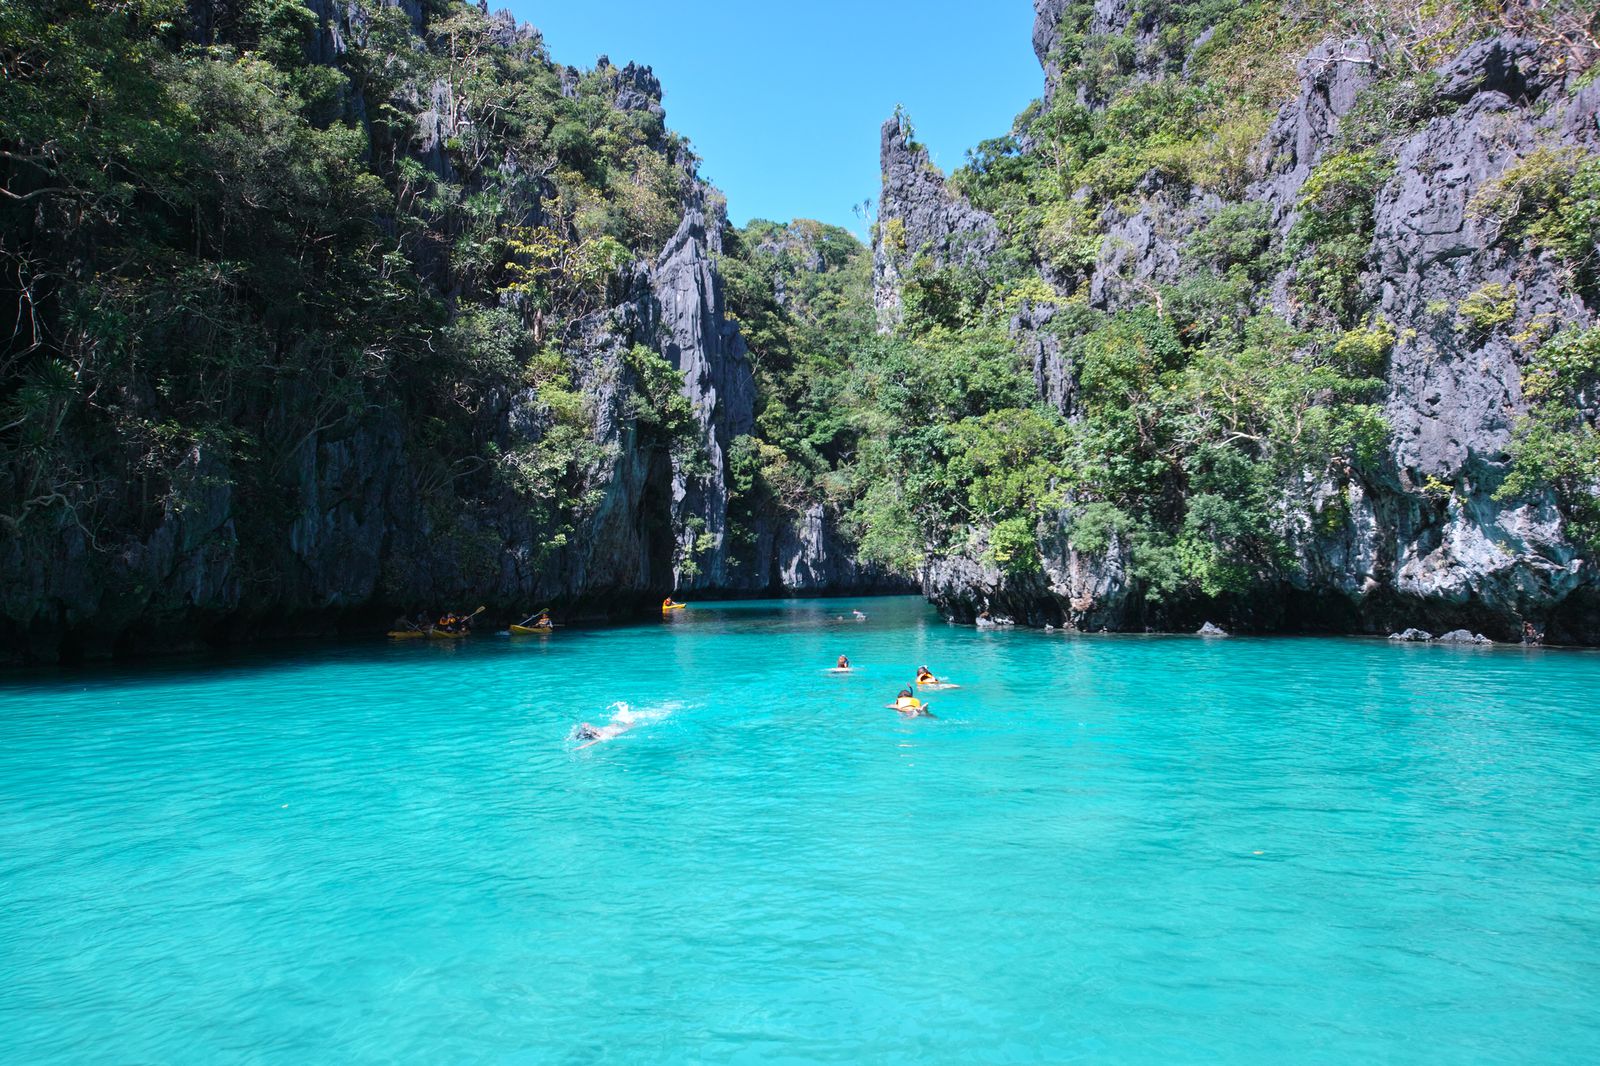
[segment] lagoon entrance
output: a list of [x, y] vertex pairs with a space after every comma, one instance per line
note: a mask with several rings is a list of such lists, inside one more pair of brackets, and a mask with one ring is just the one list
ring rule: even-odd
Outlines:
[[[1368, 640], [1081, 636], [952, 628], [916, 599], [700, 604], [651, 624], [532, 637], [274, 651], [219, 663], [8, 675], [0, 691], [0, 1060], [21, 1063], [791, 1061], [1579, 1061], [1600, 1044], [1600, 713], [1600, 653], [1394, 645]], [[926, 695], [937, 719], [905, 719], [884, 707], [922, 664], [962, 686]], [[625, 712], [628, 728], [582, 748], [574, 730]]]

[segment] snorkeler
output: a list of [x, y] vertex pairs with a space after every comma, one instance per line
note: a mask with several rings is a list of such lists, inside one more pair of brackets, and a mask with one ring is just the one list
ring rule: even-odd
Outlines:
[[850, 663], [846, 655], [840, 655], [837, 662], [836, 670], [847, 671], [851, 669]]
[[918, 668], [916, 674], [916, 682], [919, 684], [938, 684], [938, 679], [931, 672], [927, 666], [923, 665]]
[[898, 695], [894, 704], [889, 705], [889, 709], [894, 709], [904, 717], [917, 717], [921, 716], [934, 717], [926, 704], [915, 696], [913, 694], [910, 688], [903, 688]]

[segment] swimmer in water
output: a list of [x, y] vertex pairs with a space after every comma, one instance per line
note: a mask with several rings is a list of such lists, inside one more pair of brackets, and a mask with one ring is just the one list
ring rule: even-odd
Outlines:
[[921, 716], [934, 717], [926, 704], [916, 697], [909, 688], [903, 688], [890, 708], [895, 710], [903, 716], [908, 718]]
[[610, 723], [603, 726], [596, 726], [587, 722], [582, 723], [572, 732], [571, 739], [585, 741], [574, 750], [581, 750], [599, 743], [613, 739], [627, 732], [639, 724], [639, 719], [630, 710], [623, 708], [614, 715]]
[[856, 608], [852, 613], [854, 618], [857, 620], [866, 620], [868, 616], [863, 612]]
[[836, 669], [840, 671], [849, 671], [851, 668], [849, 660], [846, 655], [841, 655], [838, 659]]

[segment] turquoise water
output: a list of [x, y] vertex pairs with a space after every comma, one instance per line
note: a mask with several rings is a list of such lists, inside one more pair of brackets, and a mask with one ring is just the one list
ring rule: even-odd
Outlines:
[[[0, 678], [0, 1059], [7, 1063], [752, 1062], [1588, 1062], [1600, 1043], [1600, 654], [1391, 646], [1381, 641], [1088, 637], [950, 628], [914, 599], [705, 605], [664, 623], [536, 638], [323, 649], [222, 663]], [[883, 706], [921, 662], [964, 685], [930, 697], [938, 720], [903, 720]], [[582, 751], [570, 736], [578, 722], [610, 723], [621, 700], [637, 719], [631, 731]], [[843, 652], [860, 668], [845, 678], [822, 672]], [[870, 612], [864, 623], [837, 620], [852, 605]]]

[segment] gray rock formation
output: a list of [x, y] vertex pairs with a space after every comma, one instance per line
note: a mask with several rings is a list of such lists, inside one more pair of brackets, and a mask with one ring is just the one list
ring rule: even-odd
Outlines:
[[946, 187], [944, 176], [931, 163], [926, 148], [913, 142], [907, 124], [897, 116], [884, 123], [881, 133], [881, 158], [883, 181], [874, 245], [874, 294], [881, 330], [890, 330], [902, 317], [901, 288], [914, 269], [942, 269], [949, 266], [982, 267], [1001, 245], [995, 220]]
[[1400, 632], [1390, 634], [1388, 639], [1395, 642], [1416, 643], [1430, 642], [1434, 639], [1432, 634], [1427, 631], [1415, 628], [1408, 628]]
[[[721, 278], [714, 269], [711, 254], [720, 252], [721, 218], [708, 221], [703, 193], [697, 191], [689, 201], [682, 223], [658, 261], [651, 280], [660, 319], [658, 332], [663, 356], [684, 375], [684, 388], [704, 435], [704, 453], [692, 462], [680, 462], [673, 474], [673, 512], [680, 563], [693, 561], [693, 569], [679, 565], [675, 583], [681, 589], [720, 588], [728, 584], [726, 530], [728, 498], [726, 456], [733, 439], [752, 430], [756, 389], [745, 346], [736, 326], [725, 317]], [[696, 546], [702, 535], [711, 539], [711, 549], [697, 553]]]
[[1536, 42], [1518, 37], [1501, 36], [1473, 43], [1438, 69], [1439, 95], [1444, 99], [1463, 102], [1482, 92], [1497, 92], [1519, 103], [1530, 102], [1558, 82], [1559, 78], [1542, 55]]
[[1111, 312], [1124, 306], [1148, 302], [1155, 287], [1179, 280], [1181, 251], [1186, 240], [1223, 205], [1219, 198], [1187, 189], [1170, 189], [1153, 180], [1146, 180], [1141, 189], [1142, 196], [1137, 210], [1108, 209], [1103, 220], [1105, 234], [1090, 286], [1090, 305]]
[[1267, 175], [1248, 189], [1246, 199], [1267, 204], [1281, 232], [1286, 233], [1292, 225], [1301, 189], [1316, 165], [1333, 146], [1341, 118], [1349, 112], [1361, 91], [1373, 83], [1371, 48], [1366, 41], [1358, 38], [1326, 41], [1311, 50], [1299, 65], [1300, 90], [1295, 98], [1283, 105], [1256, 154], [1257, 164]]
[[1436, 643], [1478, 645], [1491, 645], [1495, 642], [1480, 634], [1476, 634], [1466, 629], [1459, 629], [1444, 634], [1434, 639]]
[[631, 63], [617, 72], [615, 106], [620, 111], [646, 111], [661, 119], [666, 114], [661, 104], [662, 88], [651, 67]]
[[1036, 305], [1029, 303], [1024, 305], [1010, 322], [1010, 331], [1021, 349], [1029, 358], [1039, 396], [1063, 415], [1071, 414], [1077, 406], [1077, 370], [1063, 351], [1062, 337], [1052, 326], [1059, 309], [1053, 304]]

